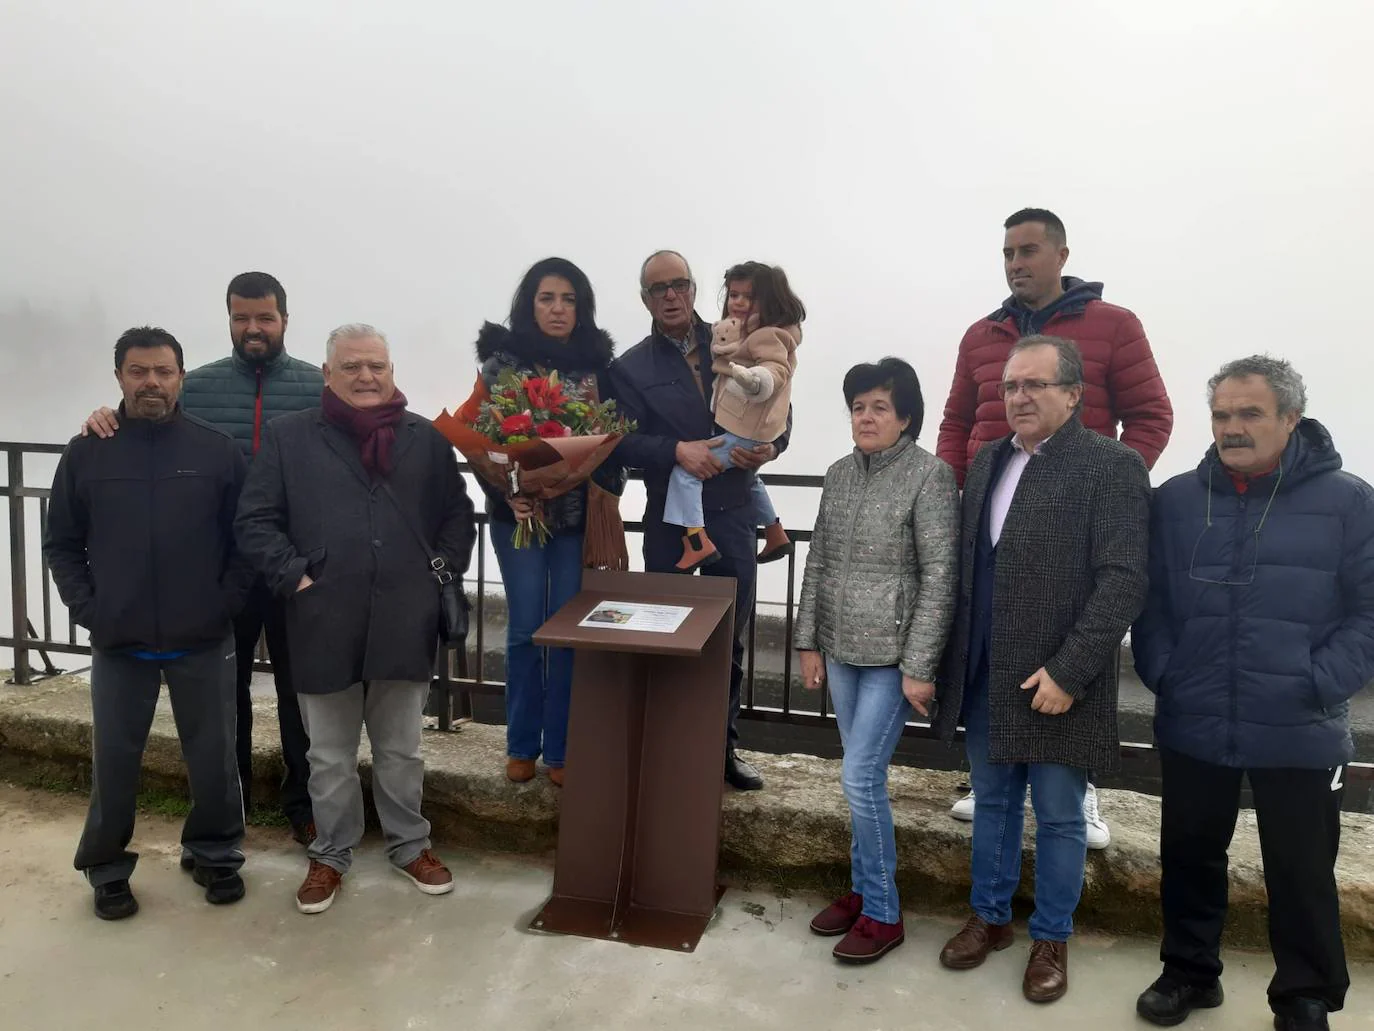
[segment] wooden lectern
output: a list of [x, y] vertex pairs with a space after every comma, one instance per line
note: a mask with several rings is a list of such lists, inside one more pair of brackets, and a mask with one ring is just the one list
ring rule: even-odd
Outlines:
[[[693, 952], [723, 892], [716, 883], [736, 583], [732, 578], [586, 570], [581, 592], [534, 634], [536, 645], [575, 648], [566, 778], [562, 794], [553, 895], [530, 925], [535, 929]], [[597, 605], [615, 601], [691, 607], [691, 613], [673, 633], [578, 626]]]

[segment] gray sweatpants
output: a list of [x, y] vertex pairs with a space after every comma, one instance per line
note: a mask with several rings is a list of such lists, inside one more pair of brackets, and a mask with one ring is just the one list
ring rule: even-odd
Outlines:
[[372, 790], [390, 861], [397, 866], [408, 866], [430, 845], [428, 821], [421, 815], [424, 768], [420, 753], [423, 711], [430, 683], [376, 680], [355, 684], [340, 693], [298, 695], [309, 741], [309, 786], [317, 836], [308, 850], [309, 857], [346, 874], [364, 831], [363, 797], [358, 772], [358, 753], [362, 728], [366, 725], [372, 753]]
[[93, 728], [93, 784], [88, 815], [74, 862], [94, 887], [131, 877], [139, 855], [127, 849], [133, 835], [142, 761], [164, 673], [191, 789], [192, 807], [183, 826], [182, 846], [201, 866], [236, 869], [243, 865], [244, 816], [235, 750], [236, 714], [235, 691], [236, 652], [232, 634], [219, 645], [167, 661], [144, 660], [118, 653], [93, 650], [91, 673]]

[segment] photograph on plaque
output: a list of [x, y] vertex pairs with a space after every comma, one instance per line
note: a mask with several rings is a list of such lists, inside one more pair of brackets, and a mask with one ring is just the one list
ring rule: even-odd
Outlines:
[[673, 606], [624, 601], [607, 600], [598, 603], [578, 625], [582, 627], [596, 629], [620, 629], [634, 631], [660, 633], [675, 633], [691, 613], [693, 608], [686, 606]]

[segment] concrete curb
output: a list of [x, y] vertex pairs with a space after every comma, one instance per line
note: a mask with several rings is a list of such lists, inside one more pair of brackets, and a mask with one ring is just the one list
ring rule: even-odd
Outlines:
[[[841, 793], [839, 762], [809, 756], [749, 753], [768, 782], [764, 792], [727, 792], [723, 812], [722, 869], [733, 882], [837, 892], [848, 887], [849, 815]], [[542, 775], [526, 785], [513, 785], [504, 776], [504, 729], [470, 723], [454, 734], [425, 733], [426, 810], [438, 841], [491, 850], [546, 853], [557, 844], [557, 792]], [[958, 774], [893, 766], [890, 778], [900, 860], [898, 882], [907, 909], [959, 912], [967, 905], [969, 827], [948, 817], [948, 806], [957, 796]], [[88, 689], [80, 680], [64, 676], [29, 688], [0, 687], [0, 777], [27, 784], [73, 787], [89, 784], [90, 722]], [[1112, 829], [1113, 845], [1104, 852], [1090, 853], [1078, 924], [1115, 933], [1158, 935], [1158, 799], [1126, 791], [1100, 791], [1101, 808]], [[1337, 869], [1346, 946], [1352, 956], [1374, 959], [1374, 817], [1345, 813], [1341, 856]], [[1231, 851], [1231, 888], [1227, 940], [1232, 945], [1266, 948], [1267, 905], [1253, 811], [1243, 811]], [[147, 785], [184, 793], [185, 781], [173, 719], [163, 696], [143, 763]], [[254, 798], [271, 802], [281, 772], [280, 751], [267, 745], [277, 718], [273, 702], [256, 699], [254, 715], [259, 732]], [[1033, 820], [1028, 817], [1026, 872], [1018, 894], [1018, 910], [1026, 913], [1033, 886]]]

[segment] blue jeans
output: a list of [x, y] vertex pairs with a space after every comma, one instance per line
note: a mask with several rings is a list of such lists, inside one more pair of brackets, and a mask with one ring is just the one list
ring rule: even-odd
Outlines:
[[506, 668], [507, 753], [510, 758], [535, 760], [542, 755], [547, 766], [556, 768], [564, 766], [574, 653], [568, 648], [542, 648], [532, 643], [533, 632], [581, 590], [583, 539], [581, 532], [555, 532], [545, 545], [516, 549], [509, 524], [494, 522], [491, 537], [504, 583], [508, 609]]
[[1072, 918], [1082, 891], [1086, 852], [1086, 828], [1083, 813], [1088, 771], [1055, 763], [991, 763], [988, 758], [989, 718], [987, 681], [971, 687], [965, 703], [966, 748], [971, 768], [971, 783], [977, 800], [973, 825], [971, 907], [989, 924], [1002, 925], [1012, 920], [1011, 901], [1020, 880], [1025, 797], [1028, 785], [1036, 818], [1035, 909], [1028, 925], [1032, 939], [1065, 942], [1073, 932]]
[[852, 817], [851, 871], [853, 891], [863, 897], [863, 914], [888, 925], [900, 921], [901, 911], [895, 879], [897, 857], [892, 814], [887, 787], [888, 767], [911, 709], [903, 694], [901, 672], [896, 666], [858, 667], [826, 659], [827, 682], [843, 745], [842, 784]]
[[[702, 504], [702, 482], [682, 467], [675, 466], [669, 478], [663, 519], [665, 523], [685, 527], [702, 527], [705, 522]], [[778, 520], [778, 516], [764, 485], [756, 476], [752, 488], [754, 525], [767, 526]], [[752, 448], [762, 443], [723, 431], [720, 435], [724, 441], [710, 451], [726, 468], [732, 467], [730, 452], [734, 447]]]

